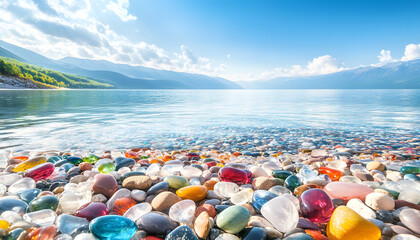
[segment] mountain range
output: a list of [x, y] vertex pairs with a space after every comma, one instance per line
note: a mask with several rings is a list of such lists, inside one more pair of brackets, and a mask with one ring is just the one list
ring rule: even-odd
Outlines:
[[80, 75], [96, 81], [113, 85], [115, 88], [128, 89], [240, 89], [241, 86], [231, 81], [217, 77], [212, 77], [204, 75], [154, 69], [140, 66], [134, 66], [123, 64], [117, 64], [102, 60], [92, 60], [73, 58], [69, 57], [57, 60], [51, 59], [37, 53], [0, 40], [0, 56], [12, 58], [22, 62], [38, 66], [65, 73]]
[[249, 81], [238, 82], [242, 87], [250, 89], [420, 89], [420, 59], [415, 59], [417, 60], [393, 62], [380, 66], [374, 66], [360, 67], [355, 69], [351, 69], [329, 74], [313, 76], [297, 77], [280, 77], [267, 80]]
[[233, 82], [223, 78], [189, 73], [161, 70], [139, 66], [133, 66], [125, 64], [118, 64], [103, 60], [93, 60], [68, 57], [56, 60], [49, 58], [34, 52], [0, 40], [0, 56], [12, 58], [22, 62], [66, 73], [79, 75], [99, 82], [111, 85], [115, 88], [130, 89], [239, 89], [243, 88], [250, 89], [420, 89], [420, 59], [408, 61], [393, 62], [380, 66], [368, 66], [345, 70], [329, 74], [312, 76], [292, 77], [280, 77], [266, 80], [246, 81]]

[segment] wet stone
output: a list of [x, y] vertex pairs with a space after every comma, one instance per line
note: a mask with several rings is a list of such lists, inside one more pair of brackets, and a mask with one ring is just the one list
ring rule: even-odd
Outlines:
[[109, 211], [105, 204], [97, 202], [89, 202], [91, 203], [87, 203], [82, 206], [76, 211], [75, 216], [87, 219], [89, 221], [100, 216], [108, 215]]
[[198, 240], [198, 239], [191, 228], [187, 226], [180, 226], [176, 228], [167, 235], [165, 239], [168, 240], [174, 240], [178, 239], [187, 240]]
[[50, 209], [54, 211], [57, 209], [59, 202], [58, 198], [54, 196], [42, 196], [37, 198], [36, 198], [29, 203], [29, 211], [32, 212], [33, 212], [44, 209]]
[[146, 214], [139, 218], [136, 222], [139, 228], [140, 229], [145, 231], [151, 234], [163, 235], [168, 233], [177, 227], [178, 224], [170, 219], [168, 216], [162, 213], [156, 212], [151, 212], [147, 214]]

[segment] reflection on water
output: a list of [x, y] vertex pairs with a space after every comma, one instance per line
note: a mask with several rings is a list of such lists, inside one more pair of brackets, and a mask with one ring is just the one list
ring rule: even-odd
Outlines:
[[274, 128], [341, 129], [356, 131], [381, 131], [385, 133], [404, 132], [417, 134], [420, 124], [420, 90], [208, 90], [59, 90], [55, 91], [37, 90], [1, 90], [0, 95], [0, 149], [54, 149], [85, 148], [90, 149], [117, 148], [131, 146], [164, 143], [170, 138], [204, 136], [216, 138], [225, 135], [243, 133], [255, 128], [270, 129]]

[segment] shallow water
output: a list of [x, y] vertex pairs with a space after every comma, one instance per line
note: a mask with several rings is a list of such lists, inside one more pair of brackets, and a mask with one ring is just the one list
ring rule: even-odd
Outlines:
[[201, 143], [207, 139], [218, 139], [233, 135], [245, 135], [249, 132], [257, 131], [259, 135], [280, 133], [287, 134], [296, 129], [302, 130], [297, 135], [310, 131], [322, 134], [327, 130], [342, 132], [346, 131], [387, 135], [419, 134], [420, 124], [420, 90], [52, 90], [0, 90], [0, 149], [26, 150], [41, 149], [115, 149], [133, 146], [164, 146], [169, 147], [179, 141], [184, 141], [192, 145]]

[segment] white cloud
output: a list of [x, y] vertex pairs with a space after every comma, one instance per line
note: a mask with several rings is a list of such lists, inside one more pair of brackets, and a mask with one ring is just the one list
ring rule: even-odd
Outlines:
[[386, 50], [382, 49], [380, 53], [380, 55], [378, 55], [379, 62], [382, 64], [384, 63], [388, 63], [394, 61], [396, 61], [392, 59], [390, 50]]
[[212, 75], [219, 75], [225, 72], [227, 67], [221, 64], [215, 65], [207, 58], [195, 56], [192, 50], [181, 44], [179, 53], [171, 54], [154, 44], [147, 43], [142, 41], [136, 42], [116, 33], [113, 29], [120, 25], [112, 26], [106, 25], [98, 21], [99, 17], [105, 18], [112, 14], [117, 14], [122, 21], [136, 20], [136, 17], [128, 13], [129, 0], [112, 1], [105, 5], [106, 0], [81, 0], [77, 1], [65, 0], [26, 0], [8, 1], [0, 0], [0, 39], [34, 51], [54, 59], [58, 59], [67, 56], [94, 59], [104, 59], [112, 62], [139, 65], [160, 69]]
[[227, 53], [226, 58], [230, 59], [231, 55], [229, 53], [228, 55]]
[[420, 44], [416, 45], [417, 44], [408, 44], [410, 45], [406, 45], [405, 50], [405, 54], [402, 58], [401, 60], [404, 61], [414, 60], [415, 59], [420, 58]]
[[137, 17], [132, 15], [128, 13], [129, 1], [130, 0], [111, 0], [106, 6], [107, 9], [115, 13], [121, 20], [125, 22], [129, 21], [133, 21], [137, 19]]
[[347, 68], [341, 67], [342, 63], [337, 60], [329, 55], [323, 55], [325, 56], [316, 57], [305, 66], [297, 65], [293, 65], [288, 68], [279, 67], [269, 71], [264, 72], [258, 76], [248, 76], [247, 80], [262, 79], [269, 79], [279, 77], [287, 77], [306, 76], [319, 75], [332, 73], [344, 70]]

